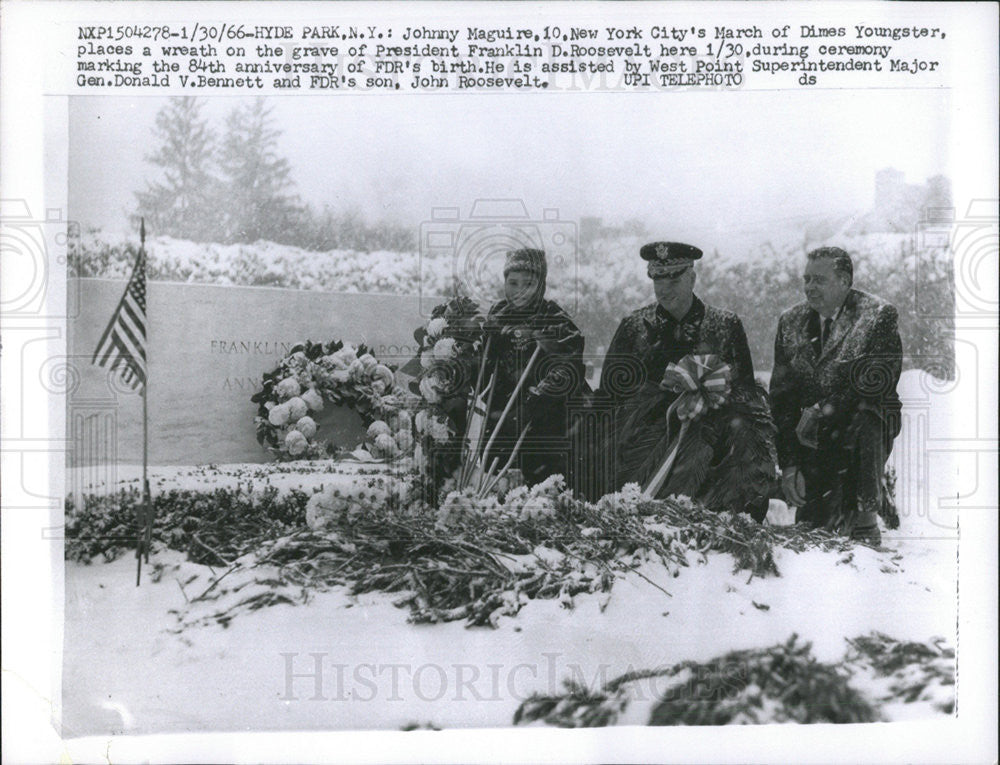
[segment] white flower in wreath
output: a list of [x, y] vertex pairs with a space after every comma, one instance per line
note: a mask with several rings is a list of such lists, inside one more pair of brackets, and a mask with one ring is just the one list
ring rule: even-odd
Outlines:
[[289, 408], [284, 404], [279, 404], [271, 408], [268, 415], [268, 419], [271, 424], [277, 427], [282, 427], [287, 424], [290, 418]]
[[387, 421], [390, 426], [393, 430], [410, 430], [412, 426], [412, 419], [410, 414], [406, 409], [401, 409], [390, 416]]
[[406, 453], [410, 451], [413, 446], [413, 437], [409, 430], [400, 430], [395, 435], [395, 443], [400, 451]]
[[285, 400], [299, 395], [301, 391], [301, 387], [298, 381], [295, 377], [289, 376], [280, 381], [275, 388], [276, 396], [281, 400]]
[[453, 338], [441, 338], [435, 343], [433, 351], [435, 360], [446, 361], [455, 355], [455, 350], [456, 340]]
[[433, 348], [426, 348], [420, 355], [420, 364], [423, 369], [429, 369], [435, 364], [435, 360]]
[[364, 369], [368, 371], [378, 363], [376, 359], [371, 353], [366, 353], [360, 356], [358, 360], [364, 365]]
[[305, 436], [300, 431], [292, 429], [288, 432], [285, 438], [285, 445], [290, 455], [297, 456], [303, 453], [308, 448], [308, 442]]
[[428, 414], [426, 410], [419, 410], [415, 416], [414, 421], [414, 425], [417, 433], [423, 435], [427, 433], [427, 426], [429, 419]]
[[290, 420], [297, 420], [305, 416], [308, 412], [308, 407], [304, 400], [300, 397], [296, 396], [288, 400], [285, 405], [287, 406]]
[[419, 388], [421, 394], [428, 403], [435, 404], [440, 400], [439, 391], [436, 382], [436, 378], [430, 374], [420, 379]]
[[388, 435], [392, 432], [388, 424], [381, 420], [376, 420], [368, 427], [367, 434], [368, 439], [372, 441], [376, 441], [377, 437], [381, 435]]
[[314, 388], [311, 388], [302, 393], [301, 397], [311, 411], [321, 411], [324, 406], [322, 395]]
[[308, 416], [304, 416], [299, 418], [295, 425], [295, 429], [299, 431], [305, 438], [310, 439], [314, 437], [317, 431], [317, 425], [313, 418]]
[[383, 433], [377, 436], [374, 440], [374, 445], [379, 454], [386, 457], [390, 457], [394, 455], [396, 451], [396, 443], [391, 434]]
[[350, 378], [355, 381], [360, 381], [365, 373], [365, 366], [359, 359], [355, 359], [349, 366], [347, 371]]
[[427, 335], [431, 338], [436, 338], [444, 331], [447, 326], [447, 321], [441, 317], [431, 319], [426, 328]]
[[382, 380], [387, 386], [391, 386], [394, 381], [394, 376], [392, 370], [387, 366], [383, 364], [376, 364], [369, 372], [369, 377], [373, 380]]
[[428, 420], [428, 433], [436, 442], [444, 442], [448, 440], [450, 436], [450, 428], [446, 419], [435, 417]]
[[307, 369], [304, 369], [297, 373], [296, 378], [300, 385], [300, 389], [304, 390], [312, 384], [314, 379], [311, 371]]
[[340, 384], [346, 383], [350, 379], [350, 375], [346, 367], [345, 368], [336, 370], [330, 375], [333, 382]]
[[391, 389], [395, 381], [392, 371], [386, 365], [378, 364], [370, 370], [369, 375], [372, 387], [375, 393], [380, 395]]
[[357, 356], [356, 349], [350, 345], [346, 345], [332, 355], [332, 363], [339, 369], [348, 369], [353, 362], [357, 360]]

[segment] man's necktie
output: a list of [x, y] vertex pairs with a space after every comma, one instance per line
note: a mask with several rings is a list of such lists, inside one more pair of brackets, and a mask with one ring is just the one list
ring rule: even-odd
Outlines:
[[821, 349], [825, 348], [829, 338], [832, 327], [833, 318], [829, 317], [824, 319], [822, 324], [821, 341], [820, 345]]

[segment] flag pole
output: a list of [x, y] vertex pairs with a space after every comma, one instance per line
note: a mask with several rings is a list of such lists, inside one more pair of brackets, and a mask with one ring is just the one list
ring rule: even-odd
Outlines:
[[[140, 535], [137, 548], [137, 570], [136, 587], [140, 584], [142, 563], [144, 557], [147, 564], [149, 560], [149, 549], [151, 545], [152, 513], [150, 491], [147, 471], [148, 463], [148, 399], [149, 371], [147, 362], [145, 366], [144, 382], [142, 387], [143, 459], [143, 510], [141, 514], [142, 521], [139, 531]], [[145, 233], [144, 218], [140, 218], [140, 264], [143, 269], [143, 282], [145, 285], [145, 260], [144, 253]], [[145, 325], [148, 326], [148, 317]]]

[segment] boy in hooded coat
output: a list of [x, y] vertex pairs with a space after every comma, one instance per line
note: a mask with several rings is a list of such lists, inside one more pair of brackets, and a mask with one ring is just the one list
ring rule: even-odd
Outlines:
[[547, 265], [544, 251], [537, 249], [520, 249], [507, 252], [504, 270], [504, 298], [490, 307], [484, 327], [489, 341], [486, 362], [487, 376], [495, 374], [486, 432], [492, 433], [529, 363], [531, 368], [500, 428], [488, 458], [491, 463], [496, 457], [500, 466], [506, 463], [519, 437], [527, 430], [512, 466], [520, 469], [527, 483], [533, 485], [554, 474], [562, 474], [572, 486], [571, 438], [568, 432], [568, 404], [589, 393], [582, 357], [585, 339], [567, 313], [556, 303], [545, 298]]

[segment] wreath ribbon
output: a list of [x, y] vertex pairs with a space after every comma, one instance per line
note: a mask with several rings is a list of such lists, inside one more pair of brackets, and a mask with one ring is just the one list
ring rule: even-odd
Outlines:
[[708, 410], [718, 408], [728, 399], [730, 388], [731, 367], [716, 355], [695, 355], [689, 354], [676, 363], [668, 364], [664, 373], [661, 388], [680, 394], [670, 407], [682, 422], [696, 419]]
[[[668, 440], [673, 442], [666, 458], [644, 489], [643, 496], [654, 499], [668, 477], [690, 424], [710, 410], [719, 408], [728, 400], [730, 389], [731, 367], [714, 354], [689, 354], [676, 363], [670, 363], [666, 367], [661, 385], [662, 389], [678, 393], [677, 397], [667, 410], [666, 419]], [[681, 424], [680, 431], [675, 440], [671, 435], [671, 416], [675, 412]]]

